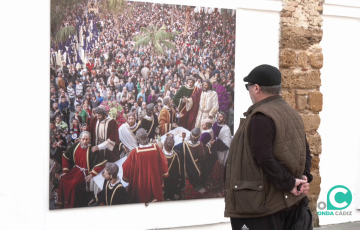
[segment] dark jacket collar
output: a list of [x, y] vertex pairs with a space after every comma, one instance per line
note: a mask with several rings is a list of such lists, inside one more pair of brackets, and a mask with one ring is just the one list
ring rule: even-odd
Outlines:
[[276, 96], [271, 96], [264, 99], [254, 104], [248, 108], [247, 112], [246, 112], [242, 114], [246, 117], [252, 113], [252, 111], [261, 105], [273, 100], [278, 99], [283, 97], [280, 95], [274, 95]]

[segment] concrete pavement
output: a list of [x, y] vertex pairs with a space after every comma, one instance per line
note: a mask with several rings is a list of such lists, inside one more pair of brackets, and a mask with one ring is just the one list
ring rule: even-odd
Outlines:
[[318, 228], [314, 228], [314, 230], [359, 230], [360, 228], [360, 222], [350, 222], [348, 223], [338, 224], [322, 226]]

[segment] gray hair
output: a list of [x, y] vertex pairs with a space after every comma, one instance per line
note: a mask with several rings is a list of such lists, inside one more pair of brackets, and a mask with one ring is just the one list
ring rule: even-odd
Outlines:
[[154, 109], [154, 105], [155, 104], [151, 103], [147, 105], [146, 108], [148, 110], [153, 110]]
[[105, 169], [108, 173], [110, 175], [114, 178], [117, 178], [118, 176], [119, 168], [117, 164], [108, 162], [107, 164], [106, 162]]
[[148, 143], [148, 138], [147, 131], [143, 128], [141, 128], [137, 130], [136, 133], [136, 138], [138, 143], [142, 145], [144, 145]]
[[197, 142], [200, 137], [201, 133], [201, 130], [199, 128], [195, 127], [196, 128], [192, 129], [190, 137], [191, 142], [194, 144]]
[[222, 111], [217, 112], [222, 115], [224, 119], [225, 121], [226, 119], [226, 114]]
[[107, 115], [107, 112], [104, 107], [100, 106], [94, 109], [96, 110], [94, 111], [96, 114], [100, 114], [104, 116], [106, 119]]
[[83, 133], [82, 131], [79, 137], [81, 139], [84, 134], [88, 135], [90, 140], [91, 138], [91, 133], [87, 131], [83, 131]]
[[260, 90], [265, 94], [268, 95], [279, 95], [281, 92], [281, 85], [276, 85], [272, 86], [261, 86]]
[[171, 98], [169, 96], [165, 96], [167, 97], [164, 97], [163, 102], [164, 105], [168, 106]]
[[174, 143], [174, 139], [173, 135], [168, 135], [170, 136], [167, 136], [164, 142], [164, 146], [166, 150], [171, 150], [174, 145], [175, 141]]

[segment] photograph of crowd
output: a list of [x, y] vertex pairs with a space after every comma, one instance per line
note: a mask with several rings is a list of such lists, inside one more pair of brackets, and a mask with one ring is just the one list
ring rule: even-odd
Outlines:
[[50, 87], [50, 154], [49, 209], [56, 209], [110, 205], [224, 197], [224, 169], [234, 128], [235, 40], [236, 14], [235, 9], [226, 9], [194, 6], [174, 5], [118, 0], [51, 0]]

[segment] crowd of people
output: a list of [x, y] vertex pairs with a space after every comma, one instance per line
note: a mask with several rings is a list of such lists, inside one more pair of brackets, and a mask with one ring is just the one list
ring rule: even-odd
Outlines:
[[[51, 97], [50, 102], [50, 181], [51, 199], [55, 199], [58, 208], [67, 208], [91, 205], [104, 205], [185, 199], [194, 198], [185, 195], [184, 190], [193, 189], [196, 194], [206, 194], [213, 188], [206, 185], [214, 179], [214, 168], [219, 169], [225, 165], [233, 131], [235, 30], [235, 15], [229, 12], [225, 24], [220, 9], [211, 10], [211, 14], [196, 15], [192, 9], [190, 16], [190, 23], [186, 23], [186, 6], [177, 6], [135, 2], [126, 3], [132, 12], [115, 15], [108, 12], [100, 12], [88, 11], [102, 2], [89, 1], [89, 5], [77, 5], [74, 10], [64, 10], [67, 16], [62, 26], [74, 25], [78, 33], [63, 43], [53, 42], [51, 47], [50, 84]], [[177, 34], [174, 42], [176, 50], [164, 47], [164, 54], [157, 54], [151, 44], [135, 48], [134, 36], [140, 34], [140, 28], [162, 23], [168, 31]], [[112, 118], [104, 105], [110, 101], [121, 105], [123, 122]], [[174, 135], [168, 132], [181, 127], [191, 132], [189, 138], [180, 143], [175, 144]], [[94, 188], [93, 178], [104, 170], [104, 184], [100, 192]], [[117, 162], [126, 157], [126, 161], [122, 164], [123, 178], [118, 178], [119, 166]], [[216, 184], [220, 197], [223, 185]], [[163, 143], [159, 140], [165, 135], [166, 139]], [[128, 183], [125, 188], [121, 181]]]

